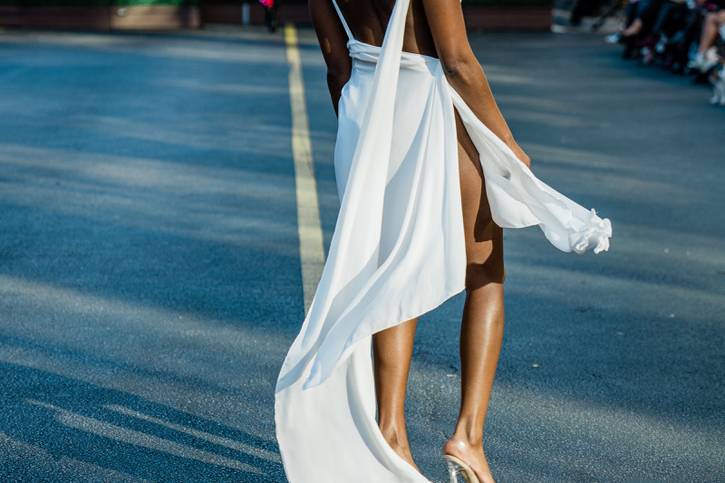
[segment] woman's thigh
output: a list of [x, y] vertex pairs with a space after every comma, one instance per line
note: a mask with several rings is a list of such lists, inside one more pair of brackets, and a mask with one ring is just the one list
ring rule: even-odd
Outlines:
[[477, 152], [460, 119], [456, 115], [458, 136], [459, 170], [467, 262], [466, 281], [466, 286], [469, 290], [477, 288], [492, 282], [501, 283], [505, 278], [503, 255], [503, 229], [493, 222], [485, 190], [485, 184]]

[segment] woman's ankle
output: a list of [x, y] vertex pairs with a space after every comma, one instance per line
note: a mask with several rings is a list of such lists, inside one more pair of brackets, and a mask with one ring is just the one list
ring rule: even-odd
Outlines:
[[397, 426], [379, 426], [383, 437], [391, 448], [402, 458], [417, 470], [418, 468], [414, 461], [408, 438], [405, 429]]
[[391, 446], [395, 448], [406, 448], [409, 446], [406, 429], [396, 424], [391, 425], [385, 424], [380, 424], [379, 427], [384, 438], [388, 443]]
[[466, 418], [460, 418], [456, 425], [454, 432], [450, 439], [451, 440], [463, 443], [473, 448], [481, 447], [483, 443], [483, 433], [484, 429], [482, 424], [476, 422], [472, 419]]
[[454, 434], [444, 443], [443, 452], [447, 454], [455, 454], [465, 455], [472, 452], [475, 453], [483, 451], [482, 441], [469, 441], [466, 437], [462, 437]]

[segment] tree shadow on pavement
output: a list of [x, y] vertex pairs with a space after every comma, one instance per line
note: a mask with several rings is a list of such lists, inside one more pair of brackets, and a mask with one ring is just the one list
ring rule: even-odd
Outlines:
[[[5, 448], [0, 459], [0, 476], [15, 481], [21, 475], [31, 480], [62, 477], [77, 479], [78, 471], [91, 471], [107, 480], [131, 477], [156, 481], [276, 481], [281, 468], [274, 444], [237, 429], [121, 391], [106, 388], [76, 379], [18, 364], [2, 362], [0, 366], [0, 383], [4, 389], [0, 399], [0, 446]], [[28, 459], [16, 459], [7, 448], [22, 449]]]

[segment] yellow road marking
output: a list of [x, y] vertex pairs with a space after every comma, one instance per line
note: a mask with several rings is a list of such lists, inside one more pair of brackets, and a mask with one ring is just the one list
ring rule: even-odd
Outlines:
[[295, 172], [299, 246], [302, 274], [305, 314], [309, 308], [322, 272], [324, 261], [323, 237], [319, 213], [319, 207], [313, 161], [302, 73], [302, 65], [299, 52], [297, 31], [293, 25], [287, 24], [284, 30], [287, 58], [290, 67], [289, 74], [289, 89], [292, 117], [292, 146]]

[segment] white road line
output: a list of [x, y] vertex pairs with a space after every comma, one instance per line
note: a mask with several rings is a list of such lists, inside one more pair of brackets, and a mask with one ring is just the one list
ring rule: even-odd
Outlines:
[[292, 144], [295, 172], [299, 242], [305, 312], [308, 310], [321, 275], [324, 259], [323, 237], [319, 213], [319, 207], [308, 121], [297, 32], [294, 26], [286, 25], [284, 29], [287, 58], [290, 67], [289, 74], [289, 89], [292, 117]]

